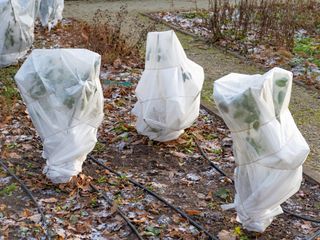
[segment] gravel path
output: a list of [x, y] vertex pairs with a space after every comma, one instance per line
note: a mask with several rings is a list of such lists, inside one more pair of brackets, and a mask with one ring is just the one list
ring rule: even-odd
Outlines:
[[[210, 47], [200, 41], [196, 41], [192, 37], [182, 34], [177, 34], [190, 58], [204, 67], [206, 75], [206, 79], [203, 94], [203, 100], [212, 104], [211, 98], [212, 92], [212, 85], [213, 81], [231, 72], [248, 73], [262, 73], [261, 69], [255, 66], [245, 63], [232, 55], [228, 54], [221, 50], [214, 47]], [[300, 129], [310, 145], [311, 149], [311, 153], [305, 164], [305, 171], [320, 183], [320, 139], [319, 135], [320, 131], [320, 99], [319, 94], [305, 89], [305, 88], [294, 84], [290, 109]], [[65, 6], [64, 17], [72, 17], [77, 19], [88, 20], [92, 19], [94, 12], [98, 9], [107, 9], [110, 11], [118, 11], [123, 3], [127, 3], [129, 12], [134, 15], [140, 12], [149, 12], [171, 10], [188, 10], [195, 7], [195, 3], [190, 0], [176, 0], [172, 6], [172, 0], [138, 0], [116, 1], [66, 1]], [[197, 0], [198, 8], [206, 8], [208, 5], [208, 0]], [[159, 24], [158, 29], [163, 30], [167, 28]]]

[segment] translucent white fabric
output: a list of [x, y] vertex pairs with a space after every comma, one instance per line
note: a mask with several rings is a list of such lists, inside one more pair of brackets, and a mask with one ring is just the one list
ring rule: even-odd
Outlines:
[[200, 94], [204, 78], [204, 75], [202, 67], [188, 59], [174, 31], [167, 31], [163, 32], [149, 32], [147, 39], [147, 45], [145, 69], [136, 89], [136, 95], [138, 100], [132, 111], [137, 117], [136, 128], [139, 133], [147, 136], [151, 139], [162, 142], [172, 140], [178, 138], [184, 131], [184, 129], [190, 127], [199, 114], [200, 100]]
[[42, 26], [48, 26], [49, 31], [52, 27], [53, 27], [57, 25], [58, 21], [62, 20], [62, 14], [64, 7], [64, 0], [40, 0], [39, 15]]
[[54, 183], [60, 183], [67, 182], [73, 176], [77, 175], [82, 169], [82, 164], [85, 159], [87, 154], [95, 147], [97, 130], [103, 118], [103, 96], [99, 78], [100, 66], [100, 55], [85, 49], [65, 49], [43, 50], [38, 49], [33, 51], [24, 63], [16, 75], [15, 78], [21, 94], [27, 106], [29, 114], [43, 142], [43, 157], [48, 160], [44, 172]]
[[8, 66], [17, 62], [19, 58], [23, 57], [27, 52], [33, 44], [34, 36], [33, 31], [34, 33], [35, 6], [35, 0], [0, 0], [0, 67]]
[[288, 108], [290, 100], [292, 84], [292, 73], [280, 68], [275, 68], [263, 75], [247, 75], [232, 73], [214, 82], [214, 99], [224, 120], [232, 133], [234, 153], [237, 166], [235, 170], [235, 183], [236, 193], [234, 205], [237, 211], [238, 221], [242, 223], [245, 228], [251, 231], [263, 232], [271, 223], [274, 216], [282, 213], [281, 204], [299, 190], [302, 178], [302, 165], [309, 152], [309, 147], [296, 125]]

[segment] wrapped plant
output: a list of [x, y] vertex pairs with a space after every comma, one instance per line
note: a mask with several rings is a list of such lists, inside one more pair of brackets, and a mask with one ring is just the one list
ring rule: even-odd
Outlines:
[[103, 95], [99, 79], [100, 65], [100, 55], [90, 51], [82, 49], [57, 49], [53, 50], [34, 50], [22, 66], [15, 77], [18, 86], [22, 96], [27, 105], [28, 111], [33, 122], [43, 142], [43, 157], [48, 160], [44, 171], [48, 177], [55, 183], [66, 182], [73, 176], [81, 172], [83, 162], [86, 158], [86, 155], [95, 147], [97, 128], [101, 123], [103, 116]]
[[8, 0], [0, 0], [0, 17], [1, 21], [0, 28], [0, 67], [8, 66], [16, 62], [20, 58], [24, 56], [32, 45], [33, 44], [34, 36], [33, 32], [34, 30], [35, 6], [35, 0], [28, 1]]
[[202, 67], [188, 59], [178, 39], [173, 31], [168, 31], [164, 32], [152, 32], [148, 33], [145, 70], [139, 83], [136, 89], [136, 93], [138, 100], [134, 107], [133, 112], [137, 117], [136, 127], [139, 133], [147, 136], [151, 139], [159, 141], [168, 141], [178, 138], [184, 131], [184, 129], [190, 127], [195, 119], [198, 117], [200, 104], [200, 94], [204, 78], [204, 75]]
[[48, 26], [49, 31], [52, 27], [53, 27], [57, 25], [58, 21], [62, 20], [62, 14], [64, 7], [64, 0], [38, 0], [40, 1], [39, 10], [39, 15], [42, 26]]
[[235, 203], [231, 206], [236, 208], [238, 215], [238, 221], [242, 223], [246, 229], [261, 232], [272, 222], [274, 216], [283, 213], [280, 204], [292, 195], [299, 189], [302, 178], [302, 165], [309, 152], [309, 147], [296, 126], [288, 108], [292, 84], [292, 73], [279, 68], [275, 68], [263, 75], [256, 75], [230, 74], [216, 81], [214, 85], [214, 99], [225, 121], [232, 133], [234, 153], [237, 166], [235, 170], [236, 190]]

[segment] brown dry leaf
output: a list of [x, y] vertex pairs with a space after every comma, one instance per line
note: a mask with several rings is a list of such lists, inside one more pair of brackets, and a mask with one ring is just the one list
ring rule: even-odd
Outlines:
[[179, 238], [179, 240], [181, 236], [181, 232], [175, 229], [171, 231], [170, 230], [169, 236], [173, 238]]
[[107, 110], [111, 111], [114, 110], [114, 106], [111, 104], [106, 103], [105, 105], [104, 103], [104, 109]]
[[142, 219], [134, 219], [133, 222], [136, 223], [143, 223], [147, 221], [148, 220], [144, 217], [140, 218]]
[[110, 210], [112, 215], [117, 212], [118, 207], [115, 203], [114, 206], [113, 204]]
[[187, 220], [179, 215], [174, 214], [172, 218], [174, 223], [177, 223], [186, 222]]
[[59, 238], [57, 239], [64, 239], [66, 237], [65, 230], [61, 228], [57, 229], [56, 228], [55, 232], [58, 236]]
[[186, 213], [191, 216], [200, 215], [201, 213], [201, 211], [195, 210], [186, 210]]
[[233, 233], [226, 230], [223, 230], [218, 233], [218, 238], [221, 240], [236, 240], [236, 237]]
[[85, 32], [83, 32], [82, 30], [81, 35], [86, 43], [87, 42], [88, 42], [89, 37], [88, 36]]
[[182, 145], [182, 144], [186, 144], [188, 141], [180, 137], [181, 138], [176, 139], [175, 142]]
[[53, 196], [52, 198], [40, 199], [40, 202], [49, 203], [55, 203], [59, 201], [55, 198]]
[[13, 117], [14, 116], [8, 115], [10, 116], [6, 116], [4, 120], [4, 121], [1, 122], [4, 124], [8, 124]]
[[33, 147], [31, 144], [23, 144], [21, 145], [23, 149], [28, 151], [34, 148]]
[[8, 207], [4, 204], [0, 204], [0, 211], [2, 211], [6, 209]]
[[4, 226], [1, 230], [0, 228], [0, 231], [2, 235], [5, 239], [10, 239], [8, 238], [9, 236], [9, 225]]
[[142, 139], [132, 142], [131, 145], [136, 145], [143, 144], [145, 142], [145, 138], [142, 138]]
[[27, 218], [31, 216], [32, 214], [32, 212], [28, 209], [24, 209], [21, 215], [22, 217], [26, 217]]
[[293, 56], [293, 54], [287, 50], [283, 48], [282, 48], [278, 50], [277, 54], [280, 56], [284, 56], [286, 58], [291, 59]]
[[193, 132], [192, 134], [198, 139], [196, 140], [203, 141], [205, 140], [203, 136], [198, 132]]
[[29, 219], [35, 223], [39, 223], [41, 220], [41, 214], [37, 214], [33, 215], [27, 218]]
[[113, 67], [116, 69], [119, 69], [120, 68], [122, 64], [121, 59], [117, 58], [113, 63]]
[[171, 151], [171, 154], [179, 158], [187, 158], [187, 155], [181, 152]]
[[14, 152], [10, 152], [9, 154], [8, 152], [8, 157], [14, 159], [21, 159], [21, 155], [18, 154]]
[[232, 223], [236, 223], [237, 222], [236, 217], [231, 217], [230, 222]]
[[87, 223], [78, 223], [77, 225], [76, 223], [76, 227], [77, 233], [83, 234], [86, 233], [90, 233], [92, 229], [91, 230], [91, 225]]

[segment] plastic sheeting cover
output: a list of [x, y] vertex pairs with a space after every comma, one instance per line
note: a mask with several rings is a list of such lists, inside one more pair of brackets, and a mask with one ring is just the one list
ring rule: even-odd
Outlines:
[[136, 127], [138, 132], [149, 137], [151, 139], [158, 141], [168, 141], [178, 138], [184, 131], [184, 129], [190, 127], [199, 114], [200, 100], [200, 94], [204, 78], [204, 75], [202, 67], [188, 59], [174, 31], [167, 31], [163, 32], [148, 32], [145, 69], [136, 89], [136, 95], [138, 100], [132, 111], [137, 117]]
[[16, 63], [18, 59], [24, 56], [32, 45], [33, 44], [34, 36], [33, 32], [34, 30], [35, 8], [35, 0], [29, 0], [27, 1], [23, 0], [0, 0], [0, 17], [1, 21], [0, 26], [0, 67], [4, 67]]
[[62, 20], [62, 14], [64, 7], [64, 0], [40, 0], [39, 15], [42, 26], [48, 26], [49, 31], [52, 27], [53, 27], [57, 25], [58, 21]]
[[237, 166], [235, 170], [235, 182], [236, 194], [233, 207], [237, 209], [237, 220], [242, 223], [245, 228], [251, 231], [263, 232], [271, 223], [274, 216], [282, 213], [281, 204], [299, 190], [302, 178], [302, 165], [309, 152], [309, 147], [296, 125], [288, 108], [290, 100], [292, 84], [292, 73], [280, 68], [275, 68], [263, 75], [247, 75], [232, 73], [214, 82], [214, 98], [219, 110], [232, 133], [234, 153]]
[[43, 157], [48, 160], [44, 172], [54, 183], [60, 183], [67, 182], [73, 176], [77, 175], [82, 169], [82, 164], [86, 158], [86, 155], [95, 147], [97, 130], [103, 118], [103, 96], [99, 78], [101, 56], [88, 50], [82, 49], [69, 49], [39, 50], [37, 49], [29, 56], [16, 75], [15, 79], [34, 125], [43, 142]]

